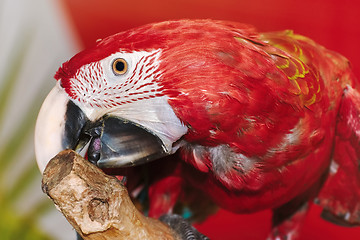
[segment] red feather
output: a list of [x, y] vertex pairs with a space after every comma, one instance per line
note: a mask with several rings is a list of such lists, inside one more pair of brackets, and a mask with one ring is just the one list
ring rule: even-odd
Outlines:
[[[96, 46], [78, 54], [60, 68], [55, 76], [71, 96], [70, 80], [81, 66], [98, 61], [118, 51], [126, 52], [156, 50], [161, 49], [159, 69], [161, 73], [155, 81], [161, 88], [161, 96], [166, 96], [176, 115], [189, 131], [181, 138], [188, 143], [177, 153], [185, 161], [177, 166], [176, 174], [163, 172], [155, 177], [149, 194], [163, 202], [150, 201], [151, 215], [156, 216], [173, 208], [177, 197], [187, 200], [175, 188], [179, 186], [192, 186], [205, 192], [220, 206], [236, 212], [251, 212], [267, 208], [279, 208], [285, 204], [302, 202], [314, 198], [327, 177], [331, 162], [341, 169], [334, 175], [330, 175], [320, 197], [320, 203], [333, 214], [342, 215], [349, 213], [351, 222], [360, 223], [360, 202], [358, 161], [359, 157], [359, 84], [352, 74], [348, 61], [344, 57], [321, 46], [307, 38], [288, 31], [259, 34], [251, 26], [229, 22], [205, 20], [182, 20], [151, 24], [114, 35], [98, 42]], [[348, 183], [357, 190], [347, 203], [351, 191], [346, 188]]]

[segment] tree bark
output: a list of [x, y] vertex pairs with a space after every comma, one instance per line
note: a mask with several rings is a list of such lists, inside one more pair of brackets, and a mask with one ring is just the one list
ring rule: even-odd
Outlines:
[[157, 240], [161, 239], [174, 240], [180, 239], [169, 227], [158, 220], [146, 217], [136, 209], [128, 195], [127, 189], [123, 186], [119, 180], [102, 172], [102, 170], [98, 168], [83, 158], [72, 150], [64, 150], [52, 159], [47, 166], [43, 174], [42, 189], [50, 198], [84, 240], [93, 240], [132, 239], [137, 240], [152, 239]]

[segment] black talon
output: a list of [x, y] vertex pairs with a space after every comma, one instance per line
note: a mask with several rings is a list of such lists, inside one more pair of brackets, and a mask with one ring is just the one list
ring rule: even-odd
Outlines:
[[159, 220], [165, 223], [169, 226], [179, 235], [182, 240], [209, 240], [209, 238], [197, 231], [190, 223], [180, 216], [175, 214], [167, 214], [160, 217]]

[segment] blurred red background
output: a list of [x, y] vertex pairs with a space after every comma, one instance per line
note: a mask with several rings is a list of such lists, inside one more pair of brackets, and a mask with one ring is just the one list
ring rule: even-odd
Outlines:
[[[300, 1], [288, 0], [246, 0], [242, 1], [236, 0], [152, 0], [133, 0], [129, 1], [111, 0], [62, 0], [63, 6], [81, 46], [86, 47], [93, 45], [96, 40], [129, 28], [152, 22], [175, 19], [190, 18], [206, 18], [228, 20], [252, 24], [260, 31], [269, 31], [291, 29], [298, 33], [308, 36], [326, 47], [342, 54], [348, 58], [352, 63], [355, 74], [360, 77], [360, 1], [345, 0], [341, 1], [331, 0], [304, 0]], [[270, 229], [271, 212], [267, 211], [249, 215], [237, 215], [224, 211], [219, 211], [216, 215], [212, 216], [205, 222], [196, 226], [199, 230], [207, 235], [212, 239], [265, 239]], [[324, 221], [319, 216], [321, 209], [317, 206], [313, 205], [306, 219], [301, 235], [301, 240], [310, 239], [325, 239], [329, 240], [342, 239], [355, 239], [360, 238], [360, 228], [343, 228]]]

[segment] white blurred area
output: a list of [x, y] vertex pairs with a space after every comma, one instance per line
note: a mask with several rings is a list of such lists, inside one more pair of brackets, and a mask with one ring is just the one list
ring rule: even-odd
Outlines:
[[[78, 41], [70, 26], [60, 2], [55, 0], [0, 0], [0, 88], [4, 87], [8, 70], [14, 67], [18, 73], [17, 81], [6, 108], [6, 117], [0, 128], [0, 140], [9, 138], [31, 106], [35, 98], [44, 98], [55, 83], [53, 76], [61, 63], [73, 56], [79, 49]], [[75, 239], [75, 233], [62, 215], [54, 209], [42, 218], [41, 223], [42, 229], [54, 236], [54, 239]], [[11, 163], [10, 170], [6, 172], [6, 176], [0, 176], [1, 180], [7, 179], [9, 187], [21, 174], [24, 167], [33, 164], [34, 156], [32, 133], [31, 138], [27, 139], [26, 146], [17, 155], [18, 161]], [[41, 190], [41, 176], [39, 171], [38, 180], [31, 189], [27, 189], [16, 206], [17, 211], [28, 211], [33, 203], [46, 197]], [[20, 55], [23, 61], [17, 63]]]
[[2, 136], [12, 130], [13, 121], [19, 117], [19, 113], [23, 112], [32, 97], [36, 94], [39, 89], [43, 89], [44, 92], [48, 92], [55, 83], [53, 76], [61, 64], [78, 51], [79, 47], [64, 15], [62, 6], [60, 2], [55, 0], [0, 0], [0, 88], [6, 70], [20, 51], [27, 47], [25, 52], [19, 54], [24, 54], [25, 60], [24, 64], [18, 69], [20, 73], [16, 90], [11, 101], [16, 107], [11, 107], [8, 112], [8, 120], [3, 128], [5, 131], [0, 133]]

